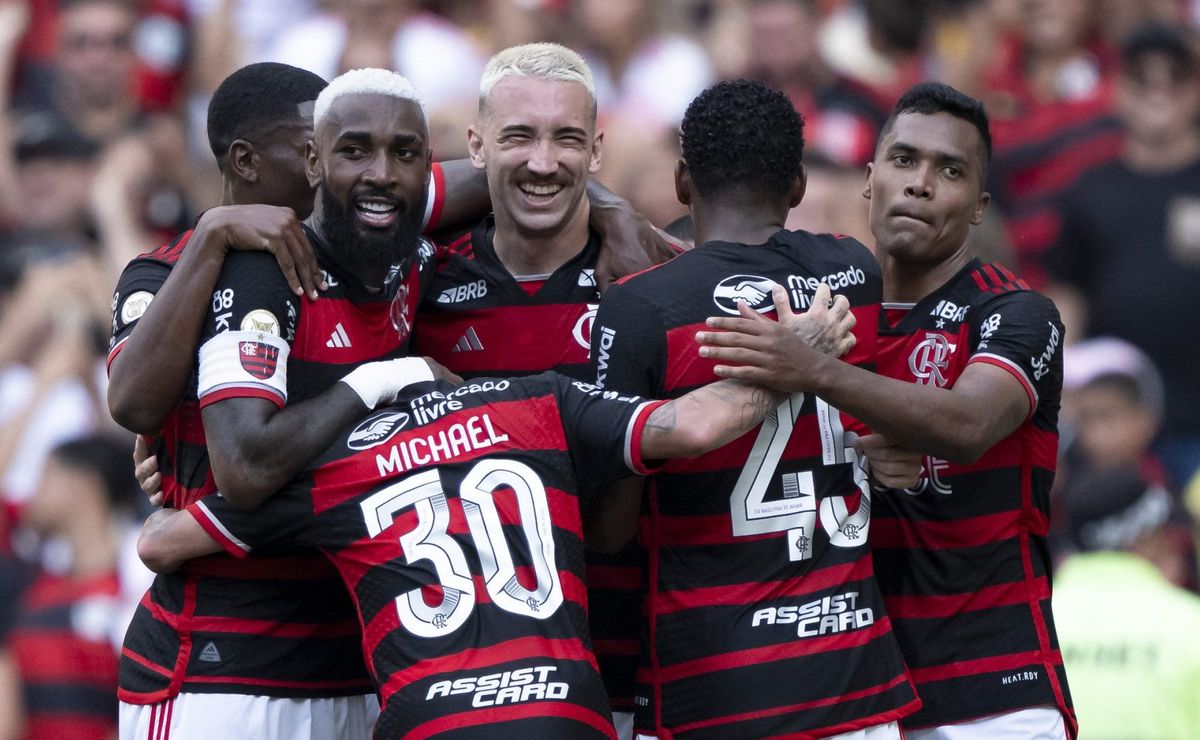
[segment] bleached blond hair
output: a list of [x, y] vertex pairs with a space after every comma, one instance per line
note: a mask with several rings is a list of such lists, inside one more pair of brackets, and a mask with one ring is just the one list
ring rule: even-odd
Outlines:
[[345, 95], [366, 94], [388, 96], [413, 101], [420, 107], [423, 115], [426, 113], [424, 104], [415, 86], [404, 76], [391, 70], [375, 68], [361, 68], [348, 71], [333, 79], [316, 98], [313, 115], [314, 119], [314, 130], [319, 130], [326, 119], [333, 104], [337, 99]]
[[577, 52], [558, 44], [542, 42], [510, 47], [495, 54], [486, 65], [480, 82], [479, 113], [483, 113], [494, 87], [503, 79], [510, 76], [528, 77], [546, 80], [572, 82], [583, 85], [588, 94], [593, 119], [596, 113], [596, 86], [591, 70], [585, 61]]

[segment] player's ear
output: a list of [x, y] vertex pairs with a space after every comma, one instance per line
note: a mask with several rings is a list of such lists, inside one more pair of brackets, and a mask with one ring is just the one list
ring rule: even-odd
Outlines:
[[674, 173], [675, 188], [677, 199], [683, 206], [690, 206], [692, 199], [692, 183], [689, 170], [686, 163], [682, 158], [677, 161]]
[[249, 141], [238, 139], [231, 143], [227, 154], [228, 170], [243, 181], [252, 184], [258, 181], [258, 171], [259, 157], [253, 145]]
[[867, 163], [866, 168], [866, 177], [865, 175], [866, 183], [862, 195], [865, 199], [870, 200], [871, 198], [871, 179], [873, 171], [873, 163]]
[[483, 140], [481, 132], [475, 124], [468, 127], [467, 134], [468, 152], [470, 161], [473, 167], [479, 170], [486, 170], [486, 163], [482, 152]]
[[978, 225], [982, 223], [984, 215], [989, 204], [990, 204], [991, 196], [989, 192], [984, 191], [980, 194], [970, 222], [973, 225]]
[[591, 149], [591, 153], [588, 172], [594, 174], [599, 171], [601, 165], [604, 131], [600, 131], [594, 136]]
[[314, 188], [318, 186], [320, 182], [319, 155], [315, 141], [311, 139], [306, 142], [305, 149], [305, 172], [309, 187]]
[[801, 164], [799, 173], [793, 180], [789, 189], [789, 209], [794, 208], [800, 204], [806, 191], [807, 179], [807, 172], [805, 167]]

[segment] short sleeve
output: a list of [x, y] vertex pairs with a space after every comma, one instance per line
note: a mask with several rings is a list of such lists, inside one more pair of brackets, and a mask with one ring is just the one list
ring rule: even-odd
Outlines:
[[1059, 396], [1062, 384], [1062, 362], [1064, 331], [1057, 309], [1050, 299], [1031, 291], [1019, 291], [1005, 294], [972, 311], [971, 343], [974, 350], [968, 363], [983, 362], [1005, 369], [1022, 385], [1029, 397], [1030, 405], [1029, 417], [1033, 415], [1042, 398]]
[[156, 260], [139, 258], [130, 262], [121, 274], [112, 298], [112, 324], [107, 363], [109, 367], [138, 322], [170, 274], [171, 266]]
[[573, 464], [581, 480], [590, 487], [595, 483], [623, 478], [631, 474], [646, 475], [655, 471], [641, 458], [641, 440], [645, 425], [653, 410], [667, 401], [649, 401], [637, 395], [624, 395], [614, 390], [605, 390], [593, 385], [561, 376], [559, 398], [560, 411]]
[[233, 397], [260, 397], [284, 406], [287, 395], [287, 361], [302, 305], [288, 285], [271, 254], [256, 252], [233, 252], [227, 257], [212, 296], [202, 331], [198, 372], [198, 395], [201, 407]]
[[650, 397], [662, 396], [666, 360], [666, 335], [656, 307], [625, 285], [617, 284], [609, 289], [601, 302], [592, 328], [590, 358], [596, 385], [601, 388]]
[[185, 509], [209, 535], [229, 554], [238, 558], [245, 558], [253, 551], [296, 547], [315, 546], [311, 495], [300, 482], [295, 482], [273, 495], [258, 508], [251, 510], [240, 509], [232, 505], [218, 493], [208, 495], [190, 505]]

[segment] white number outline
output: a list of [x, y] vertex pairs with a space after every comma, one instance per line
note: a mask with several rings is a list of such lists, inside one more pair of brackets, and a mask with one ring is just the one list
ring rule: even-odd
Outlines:
[[870, 488], [865, 463], [848, 442], [839, 411], [817, 396], [815, 402], [824, 466], [851, 463], [856, 486], [861, 494], [860, 504], [855, 514], [849, 514], [844, 496], [825, 497], [818, 503], [812, 469], [782, 474], [785, 499], [769, 502], [764, 500], [790, 438], [806, 395], [798, 392], [790, 396], [764, 419], [746, 462], [730, 494], [730, 506], [733, 536], [741, 537], [787, 531], [789, 559], [794, 561], [812, 558], [813, 536], [818, 519], [834, 547], [856, 547], [865, 543], [869, 531], [870, 515]]
[[[546, 489], [535, 471], [520, 461], [485, 459], [474, 465], [461, 482], [459, 494], [470, 533], [477, 550], [486, 588], [494, 604], [515, 615], [548, 620], [565, 600], [556, 564], [551, 517]], [[409, 566], [428, 559], [443, 590], [443, 601], [435, 607], [426, 604], [420, 587], [396, 596], [395, 603], [401, 624], [412, 634], [422, 637], [441, 637], [463, 627], [476, 605], [476, 590], [463, 548], [448, 532], [450, 512], [439, 471], [433, 468], [384, 487], [359, 503], [370, 537], [377, 537], [391, 526], [397, 512], [412, 506], [417, 515], [417, 526], [398, 538]], [[514, 491], [537, 582], [536, 589], [528, 590], [518, 582], [512, 555], [506, 541], [493, 494], [504, 486]]]

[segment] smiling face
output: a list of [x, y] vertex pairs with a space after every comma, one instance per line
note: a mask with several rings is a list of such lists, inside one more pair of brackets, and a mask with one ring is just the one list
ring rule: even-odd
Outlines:
[[322, 232], [333, 246], [348, 250], [347, 259], [385, 266], [404, 256], [405, 250], [413, 248], [422, 217], [431, 162], [426, 123], [420, 106], [412, 100], [377, 94], [347, 94], [336, 99], [306, 153], [308, 183], [319, 188]]
[[602, 134], [596, 135], [594, 105], [585, 87], [579, 83], [509, 75], [496, 83], [480, 113], [480, 120], [468, 131], [468, 143], [472, 162], [477, 168], [486, 170], [493, 207], [499, 226], [510, 226], [527, 238], [552, 236], [560, 232], [581, 212], [588, 175], [599, 170]]
[[868, 165], [866, 197], [870, 199], [870, 226], [880, 253], [902, 262], [941, 263], [964, 250], [970, 226], [981, 222], [991, 195], [982, 190], [986, 155], [982, 137], [972, 123], [947, 113], [903, 113], [898, 116], [878, 146], [874, 161]]

